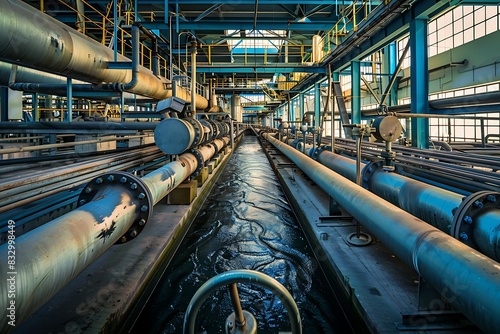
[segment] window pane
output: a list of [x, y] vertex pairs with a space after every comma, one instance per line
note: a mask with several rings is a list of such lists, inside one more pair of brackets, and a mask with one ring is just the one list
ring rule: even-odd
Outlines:
[[497, 31], [497, 18], [495, 17], [492, 18], [486, 21], [486, 34], [488, 34]]
[[474, 22], [472, 14], [471, 14], [464, 16], [463, 24], [465, 28], [469, 27], [472, 27]]
[[481, 37], [485, 35], [485, 22], [483, 22], [476, 25], [474, 31], [475, 29], [475, 35], [474, 35], [476, 39]]
[[485, 19], [485, 17], [486, 11], [484, 6], [480, 6], [474, 13], [474, 16], [475, 24], [477, 24], [484, 21]]
[[473, 28], [470, 28], [464, 31], [464, 43], [466, 43], [472, 41], [474, 38]]
[[464, 43], [463, 40], [463, 32], [459, 33], [454, 36], [454, 42], [453, 40], [454, 46], [455, 47], [462, 45]]

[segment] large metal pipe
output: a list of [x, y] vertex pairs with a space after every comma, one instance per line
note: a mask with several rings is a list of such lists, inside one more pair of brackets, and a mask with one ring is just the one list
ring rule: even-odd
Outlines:
[[[14, 0], [0, 0], [0, 31], [2, 31], [2, 38], [0, 42], [0, 59], [12, 63], [96, 84], [104, 83], [113, 84], [126, 84], [132, 82], [132, 71], [128, 69], [112, 69], [107, 67], [114, 59], [113, 50], [93, 40], [47, 15], [20, 1]], [[137, 76], [137, 84], [127, 90], [132, 93], [157, 99], [165, 99], [171, 96], [172, 92], [168, 87], [171, 82], [165, 78], [158, 76], [143, 66], [139, 66]], [[206, 109], [209, 103], [203, 96], [198, 96], [196, 100], [200, 101], [199, 109]], [[118, 54], [118, 62], [131, 62], [128, 58]]]
[[500, 333], [500, 309], [497, 304], [500, 299], [500, 265], [496, 262], [421, 220], [364, 189], [274, 138], [269, 133], [263, 136], [292, 161], [357, 220], [406, 263], [411, 266], [446, 299], [485, 332]]
[[[460, 212], [467, 211], [468, 207], [457, 211], [464, 199], [463, 195], [434, 186], [391, 172], [386, 171], [378, 164], [362, 165], [363, 169], [363, 185], [372, 192], [384, 199], [412, 214], [446, 233], [459, 238], [493, 259], [500, 262], [500, 220], [489, 220], [492, 216], [500, 214], [500, 207], [492, 205], [486, 207], [484, 203], [495, 200], [497, 196], [492, 193], [488, 200], [488, 195], [476, 199], [485, 201], [480, 204], [473, 202], [469, 206], [478, 205], [473, 222], [471, 216], [464, 215], [460, 216]], [[355, 161], [323, 149], [317, 153], [316, 157], [318, 162], [354, 182], [356, 178], [356, 172]], [[470, 225], [472, 232], [461, 237], [455, 226], [463, 223]]]
[[154, 205], [194, 172], [198, 166], [198, 161], [194, 153], [185, 153], [176, 160], [160, 168], [140, 179], [129, 173], [115, 172], [96, 178], [87, 184], [79, 200], [80, 207], [42, 226], [15, 239], [15, 262], [8, 261], [9, 242], [0, 246], [0, 272], [2, 277], [13, 277], [15, 282], [14, 293], [9, 280], [4, 279], [0, 280], [0, 305], [1, 313], [0, 330], [6, 334], [15, 328], [8, 324], [9, 307], [14, 303], [15, 307], [15, 325], [19, 324], [29, 316], [117, 241], [124, 241], [135, 237], [145, 225]]

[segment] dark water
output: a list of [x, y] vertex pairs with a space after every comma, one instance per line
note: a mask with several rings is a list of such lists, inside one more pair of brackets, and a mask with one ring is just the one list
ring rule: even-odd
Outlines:
[[[255, 136], [247, 136], [235, 152], [181, 245], [178, 253], [170, 265], [134, 328], [136, 333], [182, 333], [184, 311], [196, 290], [206, 281], [217, 274], [234, 269], [251, 269], [260, 271], [276, 279], [288, 289], [294, 298], [300, 311], [304, 333], [346, 333], [348, 328], [320, 269], [291, 210], [276, 178]], [[238, 288], [242, 307], [254, 314], [258, 322], [258, 333], [273, 333], [290, 330], [289, 319], [285, 308], [278, 297], [273, 296], [271, 292], [256, 285], [239, 283]], [[228, 288], [224, 287], [215, 292], [206, 300], [197, 316], [198, 332], [215, 333], [225, 333], [224, 327], [227, 316], [233, 312]]]

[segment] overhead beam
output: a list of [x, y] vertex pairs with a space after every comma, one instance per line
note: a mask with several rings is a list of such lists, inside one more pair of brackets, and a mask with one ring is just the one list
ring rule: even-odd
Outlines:
[[325, 59], [324, 64], [331, 63], [334, 70], [339, 71], [344, 69], [349, 66], [352, 59], [362, 60], [363, 59], [377, 50], [387, 45], [408, 32], [410, 23], [414, 18], [423, 17], [430, 17], [453, 5], [447, 0], [419, 0], [412, 2], [411, 6], [408, 10], [408, 4], [412, 1], [398, 0], [393, 0], [386, 6], [379, 6], [371, 13], [371, 17], [358, 26], [358, 30], [350, 36]]
[[[179, 30], [214, 31], [215, 30], [254, 30], [254, 21], [246, 19], [248, 20], [237, 20], [211, 21], [203, 20], [203, 22], [178, 22], [178, 26]], [[336, 22], [330, 21], [292, 22], [265, 20], [257, 20], [257, 30], [286, 30], [309, 31], [316, 32], [322, 30], [331, 30]], [[143, 22], [142, 25], [148, 29], [153, 30], [168, 29], [168, 25], [159, 21], [157, 22]]]
[[326, 69], [324, 67], [303, 65], [291, 65], [287, 66], [267, 65], [257, 65], [259, 66], [252, 65], [248, 66], [240, 65], [231, 66], [223, 65], [218, 66], [216, 65], [203, 65], [199, 64], [197, 67], [197, 72], [202, 73], [291, 73], [295, 72], [306, 73], [326, 73]]
[[[211, 5], [218, 4], [227, 4], [234, 5], [235, 3], [228, 2], [228, 0], [184, 0], [181, 5], [188, 5], [207, 4]], [[332, 5], [332, 0], [308, 0], [307, 3], [309, 5]], [[255, 5], [255, 0], [238, 0], [237, 5]], [[275, 5], [277, 4], [276, 0], [259, 0], [259, 4], [264, 5]], [[286, 4], [297, 5], [298, 1], [296, 0], [280, 0], [279, 3], [282, 4]], [[146, 3], [151, 4], [163, 4], [165, 0], [150, 0]], [[345, 1], [344, 5], [348, 5], [352, 3], [352, 1]], [[380, 3], [380, 1], [376, 1], [376, 3]]]
[[201, 20], [205, 17], [207, 16], [211, 13], [219, 8], [224, 4], [222, 3], [220, 4], [216, 4], [212, 6], [199, 15], [194, 21], [195, 22], [197, 22]]

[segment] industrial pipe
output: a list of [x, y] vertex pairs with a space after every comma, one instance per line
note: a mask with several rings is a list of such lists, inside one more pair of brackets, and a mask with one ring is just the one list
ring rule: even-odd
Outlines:
[[0, 329], [4, 334], [16, 328], [8, 325], [8, 307], [14, 304], [15, 324], [19, 324], [28, 317], [116, 242], [124, 242], [137, 236], [144, 227], [152, 212], [152, 207], [197, 169], [198, 161], [194, 153], [185, 153], [176, 160], [156, 170], [142, 178], [123, 172], [113, 172], [94, 179], [86, 185], [78, 201], [78, 208], [42, 226], [15, 239], [15, 264], [8, 261], [9, 242], [0, 246], [0, 271], [3, 277], [10, 275], [15, 282], [14, 295], [10, 294], [12, 290], [10, 282], [4, 278], [0, 283], [0, 307], [3, 311], [0, 323]]
[[[500, 210], [500, 193], [490, 192], [472, 201], [467, 201], [467, 206], [462, 204], [466, 199], [463, 195], [446, 190], [391, 172], [385, 171], [379, 162], [363, 165], [362, 183], [368, 190], [446, 233], [455, 236], [470, 246], [489, 256], [493, 259], [500, 262], [500, 220], [487, 221], [482, 215], [489, 216], [490, 210], [498, 214]], [[353, 160], [320, 148], [314, 156], [318, 162], [354, 182], [356, 181], [356, 168]], [[476, 209], [472, 218], [471, 214], [465, 214], [471, 207]], [[472, 230], [464, 232], [465, 224], [470, 225], [466, 228]]]
[[376, 195], [346, 179], [269, 135], [265, 133], [264, 137], [291, 160], [340, 205], [407, 264], [411, 266], [445, 298], [485, 332], [500, 333], [500, 309], [497, 304], [500, 299], [500, 267], [498, 263], [388, 202], [383, 201]]
[[183, 119], [175, 118], [171, 118], [165, 119], [158, 123], [155, 130], [154, 135], [156, 145], [165, 153], [174, 155], [182, 153], [189, 149], [199, 145], [228, 135], [230, 130], [226, 123], [214, 120], [206, 119], [199, 121], [193, 118], [188, 117]]
[[[2, 38], [0, 42], [0, 59], [12, 63], [96, 84], [104, 83], [111, 84], [126, 84], [132, 82], [132, 72], [128, 69], [113, 69], [108, 66], [114, 59], [113, 50], [79, 33], [53, 18], [18, 0], [0, 0], [0, 31], [2, 31]], [[137, 84], [128, 90], [132, 93], [161, 100], [169, 97], [173, 94], [169, 88], [170, 81], [165, 78], [157, 76], [143, 66], [139, 66], [137, 74]], [[208, 102], [203, 96], [198, 96], [198, 109], [207, 109]], [[125, 63], [130, 63], [130, 59], [118, 54], [118, 62]]]

